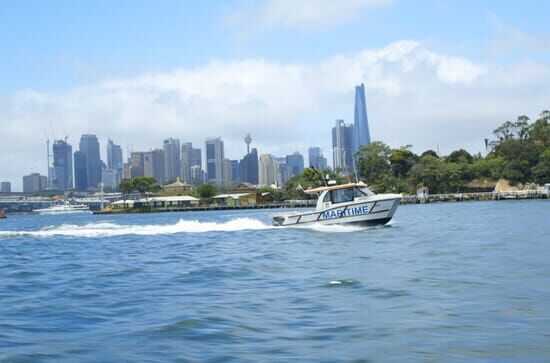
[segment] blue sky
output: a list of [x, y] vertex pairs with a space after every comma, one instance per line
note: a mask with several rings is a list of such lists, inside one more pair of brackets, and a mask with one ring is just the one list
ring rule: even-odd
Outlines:
[[[97, 133], [103, 143], [111, 136], [126, 149], [145, 149], [161, 146], [163, 138], [176, 137], [202, 145], [206, 136], [223, 136], [229, 158], [242, 158], [242, 137], [249, 130], [259, 151], [282, 155], [314, 145], [323, 147], [330, 161], [330, 128], [336, 118], [353, 119], [353, 85], [365, 82], [372, 137], [394, 146], [413, 144], [416, 152], [439, 145], [444, 153], [462, 146], [473, 152], [481, 151], [481, 141], [501, 122], [523, 113], [533, 118], [550, 104], [550, 33], [547, 26], [550, 3], [537, 1], [415, 1], [385, 0], [311, 1], [268, 0], [264, 1], [35, 1], [3, 2], [0, 6], [0, 125], [4, 131], [0, 136], [0, 179], [20, 183], [20, 176], [31, 171], [44, 172], [43, 141], [67, 133], [75, 147], [82, 132]], [[34, 146], [23, 149], [23, 141]]]

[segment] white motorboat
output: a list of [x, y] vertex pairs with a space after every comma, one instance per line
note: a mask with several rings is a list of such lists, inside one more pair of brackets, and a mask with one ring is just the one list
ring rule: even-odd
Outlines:
[[88, 206], [83, 204], [75, 204], [65, 203], [63, 204], [59, 204], [48, 207], [49, 208], [34, 209], [33, 212], [43, 215], [64, 214], [90, 213], [91, 212]]
[[382, 225], [388, 223], [392, 218], [402, 198], [402, 194], [375, 194], [368, 188], [366, 184], [360, 182], [341, 185], [335, 185], [306, 190], [305, 193], [312, 194], [320, 194], [317, 203], [315, 211], [299, 212], [295, 212], [274, 216], [272, 223], [276, 226], [291, 226], [314, 223], [327, 224], [343, 224]]

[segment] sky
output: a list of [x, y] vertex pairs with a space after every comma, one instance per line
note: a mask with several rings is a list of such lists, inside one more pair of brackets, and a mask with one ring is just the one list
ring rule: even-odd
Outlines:
[[163, 140], [171, 136], [203, 148], [206, 137], [219, 136], [224, 140], [226, 157], [240, 160], [246, 151], [244, 136], [250, 131], [253, 145], [260, 152], [283, 156], [299, 150], [306, 157], [309, 146], [320, 146], [331, 163], [331, 130], [337, 118], [353, 123], [354, 85], [365, 83], [371, 138], [395, 147], [411, 145], [417, 154], [427, 149], [439, 150], [442, 156], [461, 147], [473, 153], [484, 152], [484, 138], [491, 138], [493, 128], [524, 113], [534, 121], [541, 111], [550, 108], [550, 29], [547, 25], [550, 2], [532, 1], [355, 0], [173, 1], [36, 1], [0, 2], [0, 181], [12, 181], [12, 189], [21, 191], [21, 177], [31, 172], [46, 173], [46, 140], [67, 137], [75, 152], [82, 133], [93, 133], [99, 136], [103, 158], [108, 137], [120, 144], [125, 152], [161, 147]]

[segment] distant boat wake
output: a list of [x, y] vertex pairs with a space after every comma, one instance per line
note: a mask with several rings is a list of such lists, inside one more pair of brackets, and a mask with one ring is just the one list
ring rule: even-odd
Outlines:
[[238, 218], [225, 222], [203, 222], [196, 220], [186, 220], [180, 219], [177, 223], [173, 224], [139, 225], [123, 225], [112, 223], [103, 222], [80, 225], [72, 224], [67, 224], [46, 227], [39, 230], [17, 231], [0, 231], [0, 238], [15, 237], [52, 237], [56, 236], [75, 237], [86, 237], [90, 238], [99, 237], [107, 237], [127, 235], [165, 235], [181, 233], [231, 232], [251, 230], [265, 230], [272, 229], [283, 230], [287, 229], [300, 230], [310, 230], [327, 233], [343, 233], [360, 231], [365, 228], [346, 225], [320, 225], [314, 224], [305, 226], [293, 227], [276, 227], [266, 224], [259, 220], [250, 218]]

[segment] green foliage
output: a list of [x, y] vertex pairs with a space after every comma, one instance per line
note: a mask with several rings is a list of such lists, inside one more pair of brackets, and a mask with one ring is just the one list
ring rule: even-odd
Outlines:
[[217, 189], [216, 185], [212, 184], [203, 184], [197, 188], [197, 192], [200, 198], [206, 200], [211, 200], [211, 198], [217, 194]]
[[376, 192], [387, 189], [387, 182], [391, 180], [388, 176], [392, 173], [392, 168], [390, 162], [390, 157], [392, 154], [390, 147], [379, 141], [374, 141], [368, 145], [361, 147], [358, 153], [358, 168], [359, 174], [371, 187]]
[[445, 160], [446, 162], [455, 163], [472, 163], [474, 159], [472, 155], [465, 150], [464, 149], [460, 149], [450, 153], [449, 156], [447, 156]]

